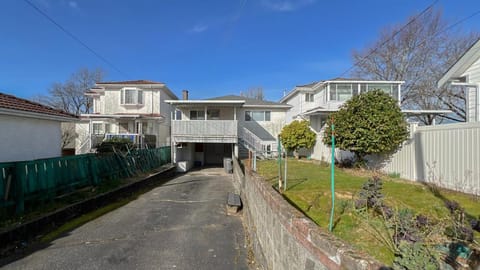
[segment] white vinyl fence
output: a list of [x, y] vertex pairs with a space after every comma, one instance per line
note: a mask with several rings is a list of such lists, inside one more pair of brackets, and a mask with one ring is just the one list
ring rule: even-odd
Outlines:
[[403, 144], [402, 148], [389, 159], [385, 161], [381, 166], [381, 170], [387, 173], [397, 173], [403, 178], [418, 181], [432, 183], [446, 188], [476, 195], [480, 195], [480, 122], [474, 122], [472, 123], [462, 123], [431, 126], [426, 126], [416, 127], [415, 125], [411, 126], [411, 138]]

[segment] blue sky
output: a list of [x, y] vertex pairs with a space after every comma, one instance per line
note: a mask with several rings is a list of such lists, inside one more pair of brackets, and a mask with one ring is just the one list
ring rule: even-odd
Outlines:
[[[46, 93], [52, 83], [65, 81], [72, 73], [83, 67], [104, 69], [107, 74], [105, 80], [123, 80], [144, 79], [164, 82], [180, 97], [182, 89], [189, 89], [191, 98], [205, 98], [229, 94], [237, 94], [251, 87], [263, 87], [268, 100], [278, 100], [285, 90], [290, 90], [296, 85], [337, 77], [352, 65], [351, 56], [352, 49], [360, 49], [374, 42], [382, 28], [405, 23], [408, 17], [430, 5], [434, 0], [341, 0], [337, 1], [315, 0], [144, 0], [30, 0], [52, 18], [113, 64], [122, 74], [105, 63], [64, 33], [22, 0], [1, 0], [0, 8], [0, 91], [26, 98]], [[470, 15], [480, 9], [479, 0], [439, 0], [435, 6], [442, 9], [447, 19], [452, 22]], [[480, 31], [480, 14], [461, 24], [464, 30]]]

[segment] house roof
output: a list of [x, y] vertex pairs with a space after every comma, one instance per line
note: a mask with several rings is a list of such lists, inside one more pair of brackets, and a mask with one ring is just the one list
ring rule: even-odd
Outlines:
[[8, 112], [12, 113], [16, 112], [29, 114], [31, 116], [42, 116], [38, 118], [45, 118], [46, 115], [50, 118], [62, 118], [71, 120], [76, 118], [76, 116], [61, 110], [56, 109], [28, 100], [16, 97], [15, 96], [2, 93], [0, 93], [0, 112]]
[[162, 115], [157, 113], [152, 114], [146, 113], [116, 113], [114, 114], [81, 114], [80, 116], [82, 120], [91, 119], [109, 119], [107, 118], [114, 119], [129, 119], [134, 118], [140, 119], [138, 118], [143, 118], [150, 119], [148, 118], [156, 119], [160, 119], [162, 120], [166, 118]]
[[90, 96], [96, 96], [103, 92], [106, 88], [116, 90], [122, 88], [122, 86], [149, 86], [153, 87], [152, 90], [162, 90], [166, 93], [173, 99], [179, 99], [163, 82], [158, 82], [147, 80], [128, 80], [126, 81], [118, 81], [100, 82], [96, 83], [94, 87], [85, 92], [85, 95]]
[[256, 99], [249, 98], [242, 96], [231, 95], [222, 96], [207, 99], [197, 100], [166, 100], [167, 103], [179, 105], [192, 105], [196, 104], [209, 105], [230, 105], [244, 107], [267, 107], [284, 108], [286, 109], [292, 107], [289, 105], [276, 102], [260, 100]]
[[244, 107], [253, 106], [280, 106], [284, 107], [285, 105], [286, 104], [275, 102], [262, 100], [250, 98], [242, 96], [232, 95], [225, 95], [227, 96], [213, 97], [215, 98], [205, 99], [208, 100], [241, 100], [245, 101], [244, 106]]
[[341, 81], [348, 82], [346, 81], [357, 82], [363, 82], [373, 81], [359, 78], [346, 78], [338, 77], [336, 78], [335, 78], [327, 80], [318, 81], [303, 85], [298, 85], [295, 87], [312, 87], [320, 83], [328, 82]]
[[479, 59], [480, 59], [480, 39], [472, 44], [470, 48], [466, 50], [462, 56], [450, 67], [440, 79], [437, 83], [437, 87], [442, 87], [451, 79], [460, 77], [463, 73]]
[[108, 84], [144, 84], [165, 84], [161, 82], [157, 82], [148, 80], [129, 80], [127, 81], [116, 81], [104, 82], [100, 82], [96, 83], [97, 85]]

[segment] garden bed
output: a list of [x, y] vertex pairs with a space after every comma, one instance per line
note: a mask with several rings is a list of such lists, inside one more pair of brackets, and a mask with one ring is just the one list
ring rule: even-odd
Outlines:
[[[454, 235], [446, 236], [451, 230], [449, 224], [457, 223], [460, 218], [464, 224], [479, 218], [480, 213], [479, 198], [469, 195], [437, 188], [424, 184], [412, 182], [377, 174], [381, 179], [381, 188], [377, 190], [381, 195], [381, 204], [388, 208], [381, 208], [396, 214], [391, 217], [384, 210], [376, 211], [374, 206], [370, 205], [363, 207], [360, 193], [368, 179], [374, 176], [374, 172], [346, 169], [336, 169], [335, 178], [335, 208], [333, 234], [350, 243], [355, 247], [368, 253], [375, 258], [388, 265], [392, 265], [399, 252], [399, 231], [411, 225], [423, 233], [426, 239], [421, 239], [423, 243], [442, 256], [449, 256], [448, 243], [456, 243], [469, 248], [469, 259], [474, 257], [480, 235], [474, 231], [472, 242], [462, 239], [459, 231], [453, 231]], [[311, 161], [288, 159], [287, 189], [283, 194], [286, 199], [310, 218], [321, 227], [328, 229], [331, 204], [330, 179], [330, 167]], [[257, 171], [276, 188], [278, 181], [278, 164], [275, 160], [257, 162]], [[418, 229], [416, 223], [408, 224], [402, 221], [414, 221], [420, 219], [428, 220], [428, 229]], [[402, 237], [407, 237], [408, 233], [403, 233]], [[430, 228], [433, 232], [426, 232]], [[442, 248], [441, 244], [448, 245]], [[457, 258], [460, 263], [462, 258]]]

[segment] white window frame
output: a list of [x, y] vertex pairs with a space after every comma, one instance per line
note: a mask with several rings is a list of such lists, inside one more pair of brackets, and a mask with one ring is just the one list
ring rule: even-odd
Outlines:
[[[143, 90], [141, 89], [130, 87], [124, 87], [126, 88], [122, 88], [121, 91], [120, 96], [121, 94], [120, 100], [120, 104], [123, 105], [143, 105], [144, 103], [144, 101]], [[131, 103], [126, 103], [126, 92], [129, 91], [133, 91], [136, 93], [134, 94], [133, 95], [133, 102]]]
[[[256, 110], [252, 111], [245, 111], [245, 121], [249, 121], [264, 122], [270, 122], [271, 120], [271, 111], [263, 110], [259, 111]], [[263, 113], [263, 120], [257, 120], [253, 119], [253, 115], [254, 111], [256, 113]], [[267, 116], [267, 114], [269, 119], [267, 120], [266, 121]], [[247, 115], [248, 117], [250, 119], [247, 119]]]
[[314, 102], [314, 93], [305, 93], [305, 102]]
[[[190, 120], [196, 120], [194, 121], [201, 120], [205, 120], [205, 111], [203, 110], [190, 110], [189, 116]], [[193, 119], [192, 114], [194, 111], [196, 115]]]

